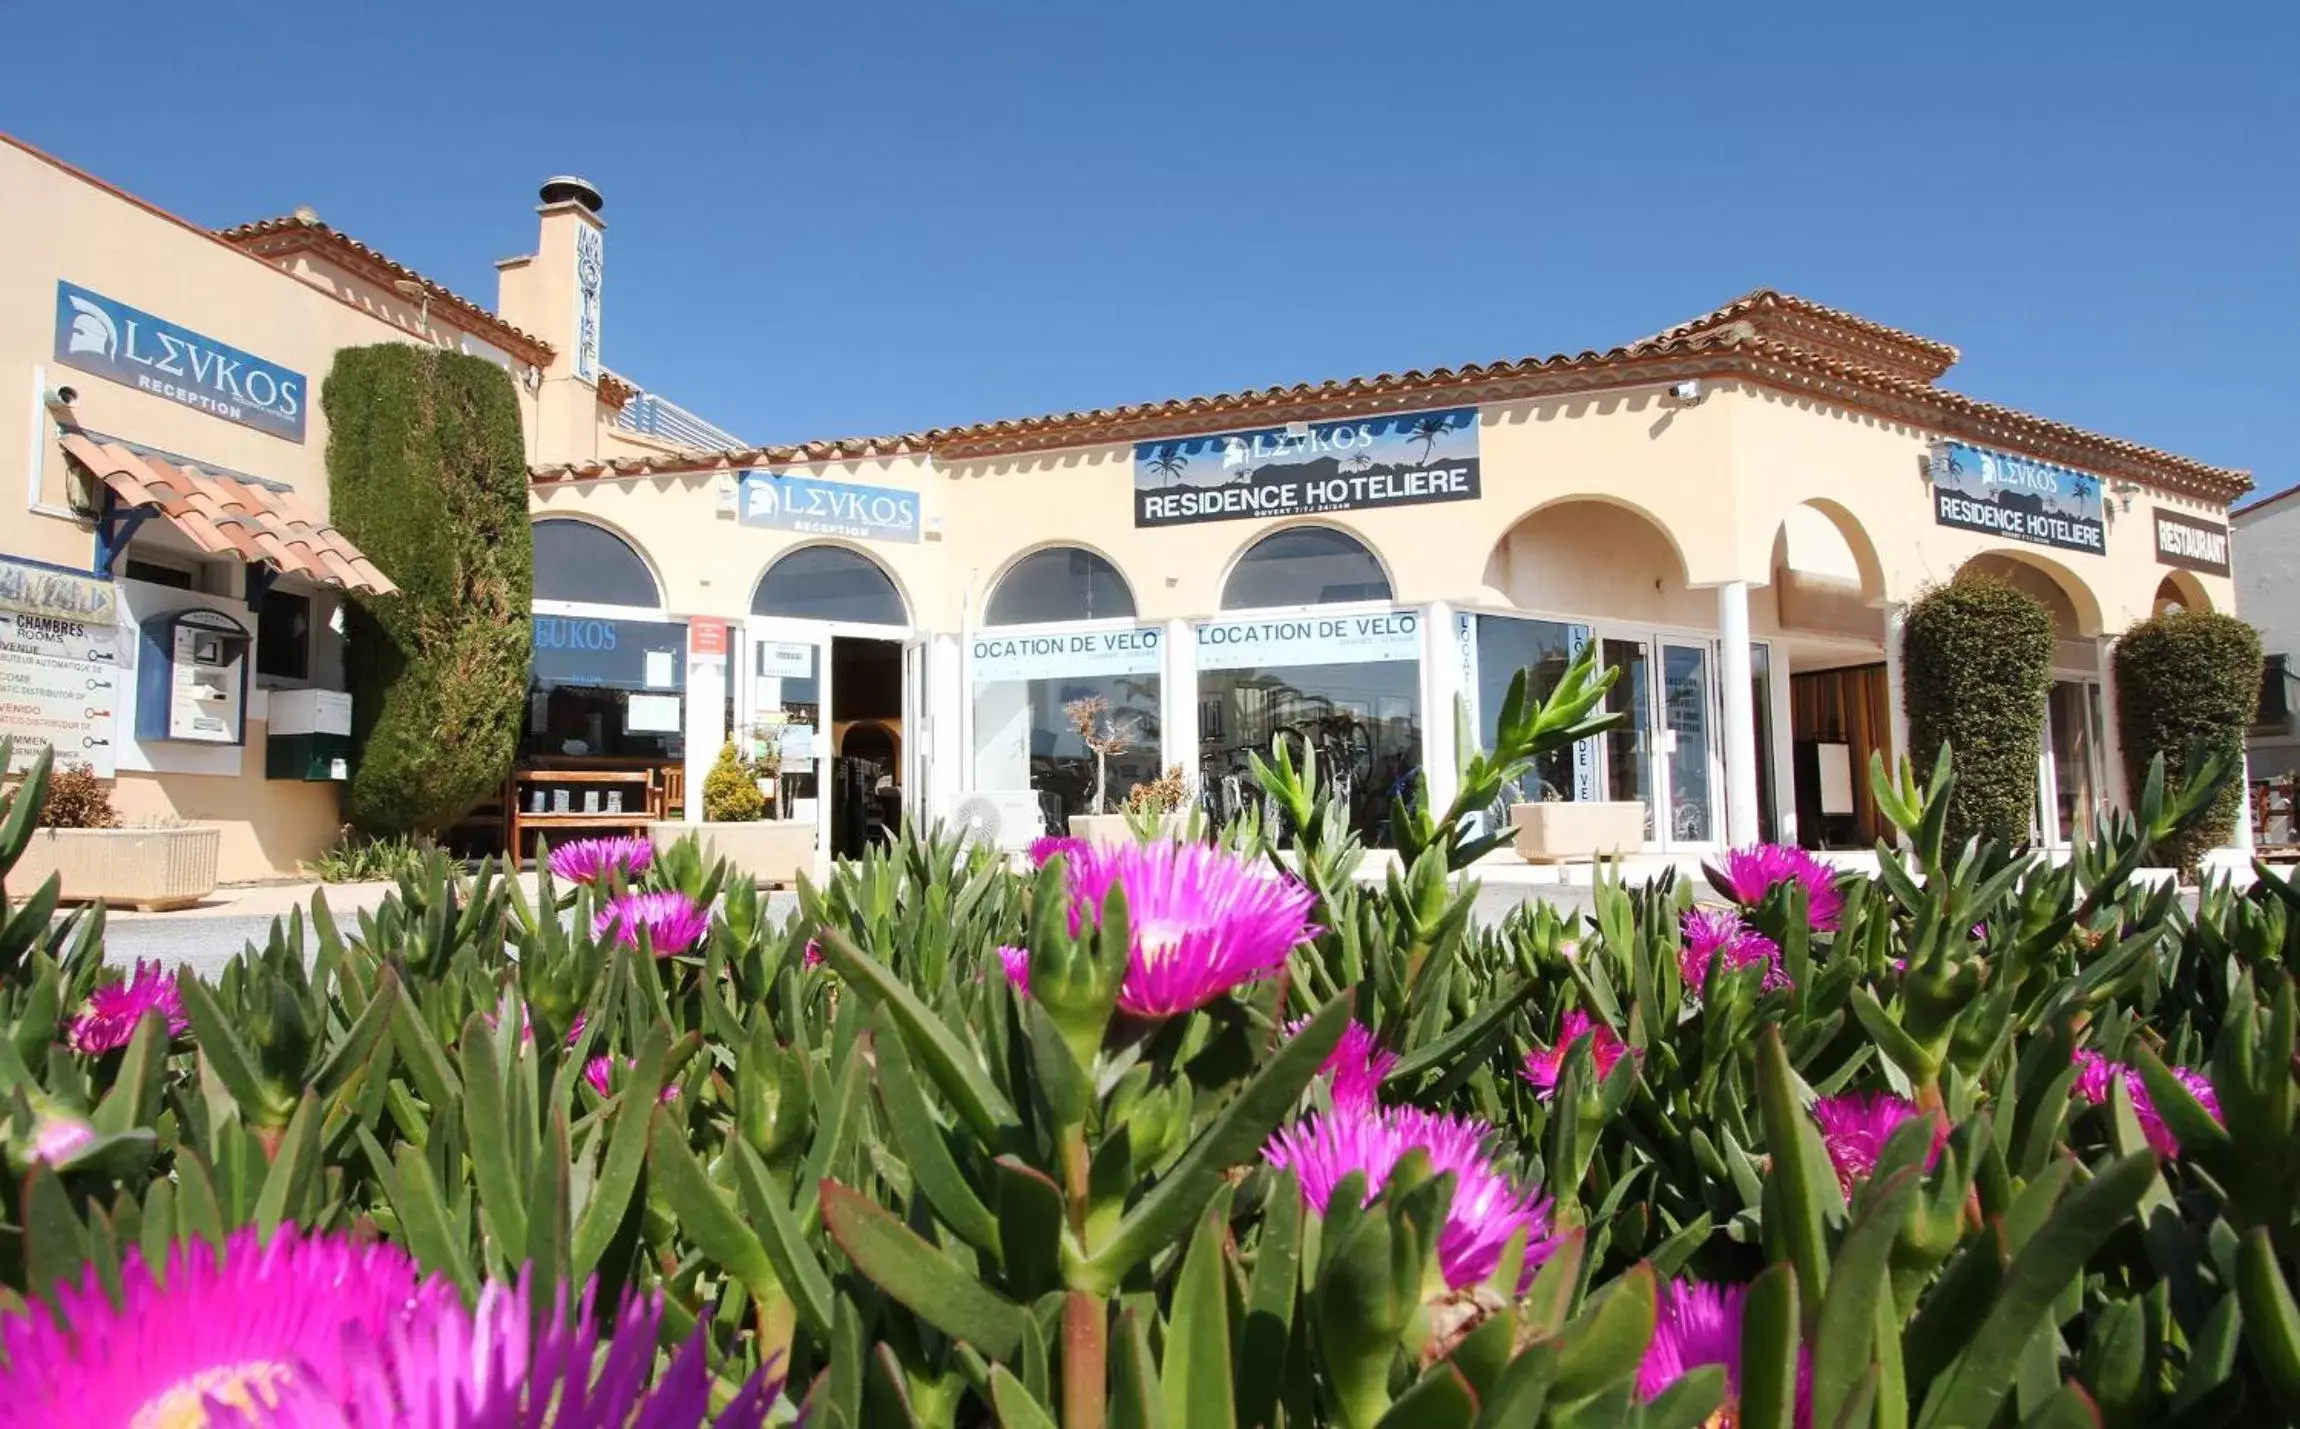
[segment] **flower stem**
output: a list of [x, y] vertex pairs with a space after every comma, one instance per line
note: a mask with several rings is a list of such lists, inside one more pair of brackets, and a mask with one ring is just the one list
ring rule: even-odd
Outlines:
[[1073, 1290], [1067, 1294], [1063, 1315], [1063, 1352], [1062, 1423], [1065, 1429], [1101, 1429], [1105, 1419], [1107, 1394], [1107, 1308], [1102, 1298], [1087, 1291]]

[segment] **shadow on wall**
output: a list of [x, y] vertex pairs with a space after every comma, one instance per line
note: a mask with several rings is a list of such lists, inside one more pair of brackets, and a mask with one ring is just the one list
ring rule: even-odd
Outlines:
[[337, 784], [323, 781], [271, 780], [263, 778], [267, 725], [249, 720], [240, 778], [122, 772], [114, 785], [114, 803], [124, 824], [170, 817], [190, 823], [221, 825], [218, 859], [218, 880], [228, 883], [297, 877], [302, 863], [319, 855], [333, 842], [342, 823]]
[[1484, 586], [1514, 608], [1565, 614], [1601, 614], [1611, 621], [1707, 628], [1716, 622], [1716, 603], [1712, 593], [1687, 589], [1685, 567], [1670, 536], [1641, 513], [1611, 502], [1577, 498], [1541, 508], [1523, 518], [1496, 544], [1485, 569]]

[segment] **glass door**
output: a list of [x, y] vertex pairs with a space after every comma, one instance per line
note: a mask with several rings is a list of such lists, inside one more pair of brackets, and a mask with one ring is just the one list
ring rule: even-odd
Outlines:
[[2048, 696], [2045, 750], [2040, 764], [2039, 833], [2048, 844], [2066, 844], [2090, 829], [2093, 816], [2106, 795], [2102, 765], [2103, 715], [2100, 685], [2094, 680], [2056, 679]]
[[931, 824], [933, 762], [931, 733], [928, 722], [930, 657], [928, 639], [921, 637], [904, 642], [902, 661], [901, 719], [902, 723], [901, 780], [903, 791], [903, 813], [921, 830]]
[[768, 818], [814, 825], [818, 869], [828, 857], [826, 792], [831, 788], [832, 741], [828, 730], [831, 696], [830, 632], [819, 623], [755, 617], [746, 624], [745, 686], [748, 691], [740, 746], [748, 758], [773, 770]]
[[1625, 721], [1603, 734], [1602, 774], [1606, 800], [1622, 802], [1637, 801], [1646, 807], [1646, 836], [1649, 841], [1658, 836], [1653, 816], [1654, 769], [1651, 709], [1652, 705], [1650, 641], [1609, 636], [1603, 639], [1600, 656], [1603, 667], [1620, 672], [1606, 695], [1606, 712], [1627, 716]]
[[1662, 723], [1658, 747], [1656, 785], [1668, 791], [1668, 825], [1659, 836], [1666, 847], [1716, 842], [1717, 834], [1714, 769], [1714, 692], [1708, 645], [1664, 641], [1658, 673], [1658, 705]]

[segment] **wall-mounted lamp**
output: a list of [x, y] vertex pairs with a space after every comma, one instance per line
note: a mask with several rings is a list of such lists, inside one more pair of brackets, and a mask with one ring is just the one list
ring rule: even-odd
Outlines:
[[2111, 489], [2118, 501], [2119, 509], [2126, 514], [2131, 511], [2134, 496], [2138, 494], [2141, 489], [2138, 484], [2127, 480], [2117, 482]]
[[428, 323], [428, 309], [431, 298], [431, 290], [424, 284], [412, 279], [403, 278], [393, 281], [394, 290], [410, 300], [419, 300], [419, 328], [427, 342], [433, 341]]

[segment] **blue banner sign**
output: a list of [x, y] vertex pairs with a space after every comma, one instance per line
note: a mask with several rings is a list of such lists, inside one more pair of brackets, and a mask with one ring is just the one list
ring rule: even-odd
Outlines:
[[1932, 445], [1929, 467], [1937, 524], [1993, 534], [2053, 548], [2101, 554], [2105, 552], [2105, 518], [2100, 479], [2068, 468], [1943, 440]]
[[920, 495], [908, 489], [846, 483], [764, 471], [745, 471], [740, 474], [740, 520], [742, 524], [858, 539], [917, 543], [920, 538]]
[[1137, 444], [1134, 449], [1135, 525], [1149, 527], [1260, 517], [1281, 517], [1477, 499], [1480, 494], [1479, 421], [1475, 407], [1334, 422], [1313, 423]]
[[684, 622], [658, 622], [540, 613], [531, 615], [532, 647], [531, 679], [537, 686], [589, 686], [641, 691], [678, 691], [684, 688], [688, 630]]
[[300, 444], [304, 439], [308, 388], [301, 374], [92, 291], [59, 280], [53, 354], [58, 362]]

